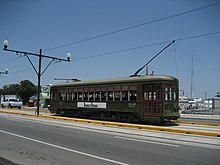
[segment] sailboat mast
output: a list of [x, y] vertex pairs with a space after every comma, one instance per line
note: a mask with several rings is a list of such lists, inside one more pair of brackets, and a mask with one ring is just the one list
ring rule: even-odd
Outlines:
[[190, 98], [192, 101], [193, 97], [193, 75], [194, 77], [193, 73], [194, 75], [193, 70], [193, 56], [192, 54], [192, 59], [191, 72], [191, 87]]

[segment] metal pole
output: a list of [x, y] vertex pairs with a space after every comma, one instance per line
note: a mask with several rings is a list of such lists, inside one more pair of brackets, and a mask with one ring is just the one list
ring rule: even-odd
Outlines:
[[37, 99], [37, 115], [39, 115], [40, 101], [41, 86], [40, 86], [41, 72], [41, 67], [42, 53], [42, 49], [40, 49], [39, 59], [39, 63], [38, 76], [38, 84]]
[[[40, 103], [41, 84], [41, 77], [46, 70], [52, 62], [56, 60], [61, 61], [66, 61], [70, 62], [70, 58], [71, 56], [69, 52], [67, 55], [67, 59], [63, 59], [42, 54], [42, 50], [41, 48], [39, 54], [27, 52], [15, 50], [10, 49], [6, 49], [9, 47], [6, 45], [8, 41], [6, 42], [5, 40], [3, 50], [7, 51], [14, 52], [18, 55], [18, 54], [22, 54], [27, 57], [27, 58], [31, 64], [31, 65], [36, 73], [38, 77], [38, 82], [37, 99], [37, 110], [36, 109], [35, 113], [37, 112], [37, 115], [39, 115]], [[37, 70], [33, 64], [28, 56], [28, 55], [37, 56], [39, 57], [39, 66], [38, 64], [39, 68], [37, 73]], [[42, 73], [41, 72], [41, 63], [43, 56], [44, 58], [48, 58], [52, 59], [51, 61], [45, 69], [44, 69]], [[1, 74], [8, 74], [8, 73], [7, 69], [5, 73], [1, 72], [0, 73]]]

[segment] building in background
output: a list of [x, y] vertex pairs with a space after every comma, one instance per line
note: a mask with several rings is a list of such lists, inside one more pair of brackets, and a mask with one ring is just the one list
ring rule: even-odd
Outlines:
[[218, 91], [217, 94], [213, 99], [212, 97], [212, 105], [213, 111], [215, 115], [220, 115], [220, 94]]
[[40, 107], [47, 108], [49, 104], [50, 100], [50, 89], [51, 85], [45, 85], [47, 86], [43, 86], [41, 87], [40, 102]]

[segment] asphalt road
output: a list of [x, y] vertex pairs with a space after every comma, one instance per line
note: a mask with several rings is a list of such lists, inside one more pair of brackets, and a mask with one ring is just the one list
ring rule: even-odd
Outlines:
[[79, 123], [75, 123], [63, 121], [57, 121], [49, 119], [44, 119], [13, 115], [0, 114], [0, 157], [4, 158], [19, 164], [28, 165], [42, 164], [45, 165], [49, 164], [60, 165], [95, 164], [123, 164], [146, 165], [179, 164], [183, 165], [188, 164], [198, 165], [209, 164], [219, 164], [220, 160], [219, 154], [220, 150], [220, 138], [207, 137], [164, 133], [152, 131], [129, 129], [102, 126], [93, 124]]

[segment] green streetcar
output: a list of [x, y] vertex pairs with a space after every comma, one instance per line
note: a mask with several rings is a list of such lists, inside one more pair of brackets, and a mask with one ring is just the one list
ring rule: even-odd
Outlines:
[[77, 81], [69, 83], [54, 85], [51, 88], [51, 94], [50, 111], [59, 115], [72, 117], [89, 118], [93, 118], [103, 120], [130, 122], [162, 123], [166, 120], [175, 120], [180, 117], [178, 104], [179, 92], [179, 83], [177, 79], [171, 76], [162, 76], [151, 75], [147, 76], [139, 76], [104, 80], [84, 81]]

